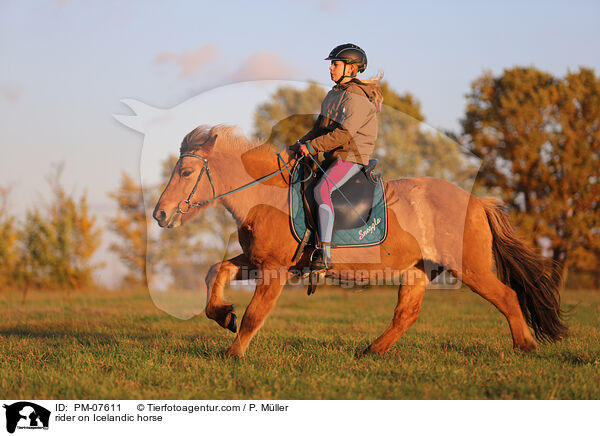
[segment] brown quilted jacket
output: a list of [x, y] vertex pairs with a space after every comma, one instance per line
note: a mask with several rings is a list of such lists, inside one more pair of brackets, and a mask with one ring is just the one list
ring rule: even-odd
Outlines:
[[302, 144], [310, 141], [310, 145], [315, 151], [331, 152], [334, 157], [364, 165], [368, 164], [369, 158], [373, 152], [377, 133], [377, 122], [376, 113], [381, 110], [382, 94], [378, 84], [370, 84], [354, 79], [346, 83], [334, 86], [326, 96], [321, 106], [321, 112], [311, 130], [299, 140]]

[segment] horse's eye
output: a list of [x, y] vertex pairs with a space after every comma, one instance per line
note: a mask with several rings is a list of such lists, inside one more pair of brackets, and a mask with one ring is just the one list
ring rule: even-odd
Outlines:
[[190, 170], [186, 170], [184, 171], [183, 171], [181, 175], [183, 176], [181, 177], [189, 177], [192, 173], [192, 171]]

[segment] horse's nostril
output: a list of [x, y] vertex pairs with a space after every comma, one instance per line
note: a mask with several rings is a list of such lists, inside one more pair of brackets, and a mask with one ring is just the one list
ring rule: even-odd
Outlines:
[[166, 213], [164, 210], [160, 210], [156, 212], [155, 217], [160, 223], [166, 219]]

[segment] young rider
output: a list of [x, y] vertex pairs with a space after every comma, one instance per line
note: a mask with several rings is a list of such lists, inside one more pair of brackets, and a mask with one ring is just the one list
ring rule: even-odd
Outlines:
[[298, 141], [299, 151], [305, 156], [319, 152], [326, 152], [335, 159], [314, 188], [314, 196], [318, 206], [320, 245], [312, 255], [311, 269], [317, 271], [326, 269], [330, 267], [332, 232], [333, 234], [334, 212], [331, 200], [332, 191], [339, 188], [367, 164], [372, 153], [377, 135], [377, 124], [376, 113], [381, 109], [382, 95], [379, 85], [380, 77], [366, 81], [356, 79], [357, 73], [361, 73], [367, 68], [367, 54], [359, 47], [353, 44], [344, 44], [334, 48], [326, 59], [332, 61], [329, 69], [331, 78], [336, 84], [328, 93], [321, 105], [321, 112], [312, 129]]

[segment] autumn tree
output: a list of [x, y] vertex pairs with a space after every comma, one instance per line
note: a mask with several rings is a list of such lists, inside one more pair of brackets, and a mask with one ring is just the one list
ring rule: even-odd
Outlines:
[[25, 285], [40, 288], [69, 289], [82, 289], [94, 286], [93, 271], [100, 266], [92, 263], [92, 257], [100, 244], [101, 231], [96, 228], [95, 217], [90, 215], [86, 193], [77, 200], [66, 193], [60, 182], [62, 166], [57, 166], [47, 180], [52, 192], [52, 201], [43, 208], [30, 209], [27, 212], [22, 232], [21, 251]]
[[311, 129], [320, 110], [321, 103], [326, 94], [325, 89], [312, 81], [306, 89], [300, 90], [293, 87], [281, 87], [271, 96], [270, 100], [258, 106], [254, 116], [254, 137], [274, 145], [280, 148], [284, 148], [294, 143]]
[[19, 245], [18, 247], [19, 234], [14, 217], [10, 216], [8, 212], [8, 200], [10, 189], [0, 186], [0, 289], [10, 288], [16, 286], [18, 281], [19, 259]]
[[133, 287], [146, 286], [147, 252], [152, 254], [152, 250], [147, 251], [147, 244], [152, 243], [148, 239], [147, 233], [146, 213], [143, 200], [142, 187], [138, 184], [127, 173], [122, 172], [121, 184], [116, 191], [109, 193], [109, 197], [115, 200], [117, 204], [117, 211], [115, 216], [110, 220], [109, 227], [111, 231], [115, 233], [119, 241], [111, 243], [110, 250], [116, 253], [127, 270], [127, 272], [122, 281], [122, 286]]
[[474, 180], [477, 168], [474, 163], [470, 162], [457, 142], [424, 123], [425, 117], [422, 112], [420, 102], [409, 92], [402, 94], [396, 92], [384, 81], [382, 87], [384, 105], [378, 118], [379, 122], [378, 137], [376, 142], [375, 155], [381, 162], [380, 169], [385, 179], [393, 179], [401, 177], [426, 176], [442, 178], [470, 189], [470, 181]]
[[465, 145], [482, 159], [480, 182], [495, 190], [511, 208], [517, 225], [528, 239], [539, 245], [548, 244], [552, 257], [566, 268], [583, 264], [582, 258], [595, 256], [596, 260], [587, 264], [597, 270], [600, 232], [598, 169], [600, 165], [600, 81], [592, 70], [584, 68], [561, 79], [531, 67], [506, 69], [500, 76], [494, 77], [491, 72], [486, 72], [472, 84], [465, 118], [462, 122]]

